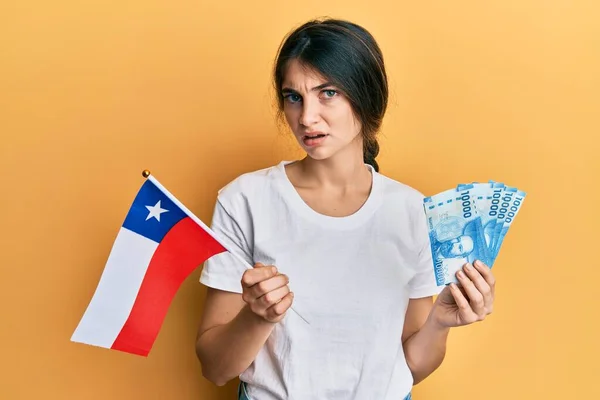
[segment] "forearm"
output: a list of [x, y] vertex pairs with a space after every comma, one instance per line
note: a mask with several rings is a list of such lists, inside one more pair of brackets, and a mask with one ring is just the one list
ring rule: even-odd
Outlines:
[[219, 386], [225, 385], [230, 380], [238, 376], [251, 364], [260, 349], [266, 341], [275, 325], [259, 317], [245, 306], [229, 323], [211, 328], [204, 332], [198, 339], [196, 343], [196, 351], [202, 366], [203, 376]]
[[441, 364], [445, 356], [447, 339], [449, 332], [449, 328], [441, 327], [429, 318], [428, 318], [420, 330], [407, 339], [404, 343], [404, 351], [407, 362], [413, 376], [414, 384], [421, 382], [438, 368]]

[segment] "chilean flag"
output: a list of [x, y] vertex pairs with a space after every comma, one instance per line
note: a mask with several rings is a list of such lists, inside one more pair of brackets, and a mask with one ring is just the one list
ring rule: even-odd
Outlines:
[[144, 176], [148, 178], [141, 187], [119, 231], [95, 292], [71, 339], [76, 342], [147, 356], [158, 334], [171, 302], [183, 281], [199, 266], [210, 257], [228, 250], [215, 238], [214, 233], [163, 187], [149, 172], [145, 171]]

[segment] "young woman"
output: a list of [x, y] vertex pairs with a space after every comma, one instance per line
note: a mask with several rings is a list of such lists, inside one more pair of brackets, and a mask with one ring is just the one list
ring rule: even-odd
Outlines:
[[467, 265], [456, 275], [460, 284], [442, 288], [435, 285], [431, 250], [420, 192], [381, 174], [375, 159], [379, 149], [376, 136], [387, 106], [388, 87], [382, 54], [372, 35], [352, 22], [328, 19], [308, 22], [289, 34], [279, 50], [274, 71], [274, 82], [278, 95], [280, 110], [307, 157], [243, 174], [219, 191], [211, 226], [236, 253], [255, 267], [248, 269], [228, 252], [213, 257], [205, 264], [200, 281], [209, 288], [195, 346], [205, 377], [219, 386], [240, 376], [240, 399], [265, 400], [299, 399], [304, 400], [377, 400], [410, 398], [411, 388], [438, 368], [444, 358], [448, 329], [482, 320], [491, 312], [494, 298], [494, 278], [489, 268], [483, 264]]

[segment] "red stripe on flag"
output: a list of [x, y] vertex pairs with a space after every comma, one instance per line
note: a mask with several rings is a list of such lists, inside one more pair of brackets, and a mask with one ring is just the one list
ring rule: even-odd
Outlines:
[[130, 314], [110, 349], [147, 356], [158, 334], [169, 307], [177, 291], [185, 279], [201, 264], [214, 255], [227, 250], [201, 227], [188, 217], [177, 223], [165, 236], [157, 248], [150, 262]]

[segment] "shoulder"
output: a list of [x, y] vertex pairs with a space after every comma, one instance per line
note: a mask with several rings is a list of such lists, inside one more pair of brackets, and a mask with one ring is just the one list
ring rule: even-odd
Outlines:
[[415, 188], [378, 172], [380, 179], [382, 192], [385, 200], [394, 202], [396, 206], [404, 206], [413, 209], [422, 209], [423, 205], [423, 201], [425, 198], [424, 194]]
[[424, 206], [424, 199], [427, 197], [419, 190], [406, 184], [394, 179], [380, 174], [380, 179], [383, 195], [383, 208], [390, 218], [396, 218], [399, 224], [406, 224], [415, 235], [420, 239], [424, 234], [423, 232], [426, 228], [426, 216]]
[[390, 218], [397, 218], [397, 227], [404, 226], [409, 230], [401, 229], [395, 229], [398, 234], [404, 233], [410, 237], [416, 249], [425, 249], [429, 248], [429, 232], [424, 205], [424, 199], [427, 197], [419, 190], [389, 177], [381, 175], [382, 186], [383, 188], [384, 208]]
[[258, 196], [264, 196], [272, 189], [279, 175], [280, 164], [276, 164], [260, 169], [249, 171], [241, 174], [230, 181], [218, 190], [217, 201], [226, 205], [232, 205], [249, 202]]

